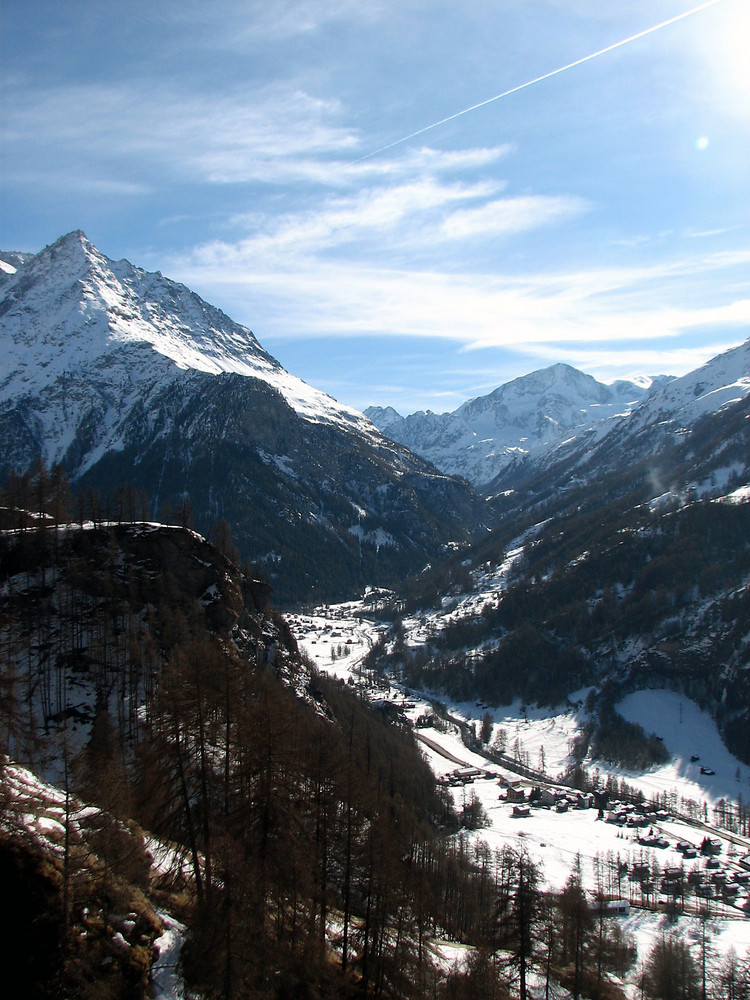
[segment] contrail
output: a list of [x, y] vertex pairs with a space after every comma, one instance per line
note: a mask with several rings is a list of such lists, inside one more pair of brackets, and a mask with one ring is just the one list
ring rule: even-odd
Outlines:
[[668, 19], [597, 51], [507, 90], [439, 120], [360, 157], [353, 163], [360, 163], [424, 133], [485, 106], [603, 55], [719, 3], [722, 0], [707, 0], [707, 1], [687, 11]]

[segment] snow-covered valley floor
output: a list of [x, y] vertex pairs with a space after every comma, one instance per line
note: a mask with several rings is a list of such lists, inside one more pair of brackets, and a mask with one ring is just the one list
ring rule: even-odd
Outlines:
[[[469, 795], [479, 798], [490, 825], [467, 836], [485, 840], [493, 849], [508, 844], [524, 849], [541, 867], [544, 882], [550, 889], [561, 889], [579, 857], [584, 887], [593, 896], [606, 877], [610, 890], [620, 863], [647, 862], [661, 872], [670, 867], [706, 867], [699, 849], [705, 835], [721, 841], [720, 865], [728, 880], [739, 876], [740, 886], [734, 907], [713, 899], [708, 925], [710, 962], [717, 965], [732, 948], [741, 958], [750, 952], [750, 892], [740, 858], [750, 859], [750, 840], [712, 827], [713, 811], [722, 800], [747, 802], [750, 797], [750, 770], [727, 751], [712, 719], [690, 700], [668, 691], [636, 691], [617, 706], [623, 716], [662, 738], [670, 757], [664, 765], [645, 772], [621, 771], [592, 760], [584, 762], [592, 774], [612, 775], [643, 791], [646, 798], [666, 794], [674, 812], [687, 802], [696, 803], [706, 826], [663, 815], [649, 830], [604, 820], [595, 808], [579, 809], [532, 808], [527, 816], [515, 816], [507, 798], [508, 783], [529, 791], [534, 783], [466, 748], [458, 726], [415, 728], [424, 753], [437, 778], [446, 782], [459, 770], [476, 767], [484, 776], [448, 786], [459, 809]], [[583, 724], [585, 691], [572, 693], [567, 706], [552, 710], [514, 704], [496, 707], [475, 703], [450, 703], [445, 706], [449, 715], [480, 727], [487, 712], [493, 722], [493, 740], [502, 737], [507, 755], [551, 776], [550, 787], [571, 761], [571, 742]], [[355, 602], [287, 616], [299, 645], [319, 670], [365, 686], [361, 662], [386, 626], [365, 615], [361, 604]], [[684, 939], [698, 943], [702, 930], [699, 916], [686, 914], [675, 917], [639, 905], [642, 896], [625, 874], [617, 883], [617, 894], [631, 903], [628, 915], [622, 917], [623, 927], [635, 936], [641, 964], [660, 935], [677, 927]], [[435, 698], [429, 693], [402, 689], [396, 684], [377, 686], [377, 681], [366, 688], [372, 701], [386, 699], [398, 705], [412, 724], [432, 711]], [[643, 846], [638, 839], [652, 829], [668, 846]], [[698, 857], [690, 861], [676, 848], [679, 841], [695, 846]], [[652, 901], [656, 908], [659, 895], [657, 885]], [[635, 998], [636, 986], [627, 987]], [[702, 767], [715, 773], [701, 774]]]

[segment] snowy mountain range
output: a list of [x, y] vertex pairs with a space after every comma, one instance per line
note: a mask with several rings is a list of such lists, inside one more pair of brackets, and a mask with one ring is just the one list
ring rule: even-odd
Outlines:
[[[154, 515], [179, 509], [189, 497], [197, 527], [210, 536], [220, 521], [228, 521], [242, 555], [267, 568], [279, 602], [360, 594], [365, 586], [393, 585], [439, 556], [445, 546], [470, 541], [510, 512], [542, 503], [565, 506], [573, 488], [610, 473], [631, 489], [633, 470], [648, 456], [659, 456], [644, 473], [678, 493], [712, 482], [741, 481], [744, 471], [742, 426], [729, 429], [731, 408], [750, 394], [750, 342], [734, 349], [680, 379], [657, 378], [606, 385], [564, 364], [516, 379], [448, 414], [416, 413], [403, 419], [391, 407], [358, 413], [285, 371], [250, 332], [181, 284], [123, 261], [110, 261], [77, 230], [35, 255], [0, 252], [0, 480], [37, 462], [59, 463], [77, 486], [111, 497], [124, 484], [148, 493]], [[685, 429], [715, 420], [695, 447]]]
[[[446, 473], [463, 476], [479, 489], [494, 481], [516, 481], [559, 460], [567, 452], [590, 446], [615, 429], [624, 434], [634, 433], [646, 426], [677, 418], [686, 424], [750, 392], [750, 362], [746, 345], [710, 361], [706, 366], [680, 379], [663, 376], [605, 384], [565, 364], [557, 364], [510, 381], [487, 395], [470, 400], [454, 411], [440, 414], [422, 410], [403, 417], [391, 407], [370, 407], [364, 412], [383, 433], [431, 462]], [[638, 419], [629, 419], [636, 410]]]
[[340, 595], [374, 582], [386, 583], [422, 565], [446, 543], [462, 539], [482, 520], [483, 502], [469, 489], [383, 437], [367, 418], [289, 374], [262, 348], [252, 333], [178, 283], [102, 255], [81, 232], [72, 232], [35, 255], [0, 254], [5, 265], [0, 276], [0, 479], [41, 459], [62, 465], [75, 484], [109, 495], [125, 484], [148, 492], [154, 511], [175, 510], [189, 497], [197, 526], [209, 535], [220, 520], [227, 520], [243, 555], [264, 565], [274, 581], [278, 600]]
[[607, 429], [613, 420], [632, 411], [661, 380], [620, 381], [606, 385], [568, 365], [557, 364], [504, 384], [487, 395], [469, 400], [454, 411], [440, 414], [422, 410], [402, 418], [393, 408], [370, 407], [364, 412], [385, 434], [431, 461], [443, 471], [464, 477], [478, 487], [486, 485], [505, 469], [528, 466], [548, 456], [563, 442], [596, 426]]
[[574, 501], [578, 488], [590, 492], [593, 484], [608, 502], [618, 495], [638, 495], [643, 503], [655, 503], [660, 497], [677, 499], [718, 497], [750, 483], [750, 458], [746, 418], [750, 405], [750, 340], [714, 358], [693, 372], [652, 388], [644, 400], [629, 415], [596, 425], [563, 442], [535, 463], [528, 462], [523, 478], [509, 465], [489, 485], [489, 492], [504, 493], [503, 503], [515, 507], [551, 502], [558, 513]]

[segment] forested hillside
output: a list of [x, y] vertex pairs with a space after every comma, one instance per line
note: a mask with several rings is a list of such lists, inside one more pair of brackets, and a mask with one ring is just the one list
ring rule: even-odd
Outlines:
[[[242, 573], [225, 553], [187, 529], [133, 521], [70, 520], [65, 506], [76, 503], [60, 473], [40, 469], [25, 481], [34, 509], [4, 508], [0, 544], [2, 799], [0, 858], [6, 886], [5, 910], [14, 913], [13, 933], [3, 937], [4, 958], [23, 970], [23, 997], [137, 997], [148, 995], [154, 942], [167, 911], [189, 929], [180, 965], [189, 987], [204, 997], [444, 997], [525, 996], [529, 962], [546, 960], [548, 974], [600, 997], [612, 970], [627, 968], [634, 951], [613, 929], [597, 933], [576, 872], [561, 897], [541, 895], [538, 870], [521, 851], [491, 851], [467, 835], [484, 821], [474, 801], [456, 813], [417, 750], [412, 733], [362, 700], [347, 686], [316, 674], [302, 660], [283, 620], [269, 605], [267, 586], [247, 568]], [[435, 941], [442, 938], [471, 946], [463, 966], [441, 966]], [[18, 763], [57, 779], [59, 790], [36, 788]]]

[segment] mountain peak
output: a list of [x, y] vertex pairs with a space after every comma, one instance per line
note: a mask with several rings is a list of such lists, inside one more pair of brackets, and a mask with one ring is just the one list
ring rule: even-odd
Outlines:
[[488, 394], [469, 400], [451, 414], [414, 413], [402, 419], [390, 408], [372, 408], [366, 411], [377, 427], [395, 440], [431, 461], [444, 472], [461, 475], [477, 486], [488, 484], [505, 468], [546, 458], [571, 437], [596, 427], [599, 434], [617, 416], [629, 411], [645, 397], [649, 386], [622, 382], [614, 389], [566, 363], [558, 363], [522, 376], [500, 386]]
[[82, 230], [78, 229], [63, 235], [50, 245], [46, 247], [37, 255], [42, 261], [49, 260], [54, 261], [58, 267], [65, 258], [86, 265], [90, 264], [92, 258], [101, 256]]
[[[146, 272], [126, 260], [112, 261], [101, 253], [79, 228], [63, 236], [23, 263], [14, 274], [5, 274], [0, 289], [0, 401], [95, 367], [121, 363], [129, 381], [137, 379], [176, 378], [179, 370], [213, 374], [231, 373], [261, 380], [283, 396], [288, 405], [307, 420], [348, 425], [371, 437], [373, 425], [357, 412], [291, 375], [263, 348], [249, 329], [235, 322], [184, 285], [156, 273]], [[176, 371], [154, 359], [144, 362], [143, 350], [149, 347], [175, 365]]]
[[72, 246], [89, 247], [93, 246], [81, 229], [76, 229], [58, 238], [51, 246], [51, 248]]
[[97, 251], [81, 230], [75, 230], [61, 237], [45, 247], [37, 254], [29, 255], [22, 265], [26, 275], [22, 285], [25, 292], [52, 268], [57, 272], [59, 283], [69, 280], [76, 280], [76, 275], [81, 276], [89, 269], [92, 257]]
[[364, 415], [374, 423], [376, 427], [383, 430], [391, 424], [400, 422], [404, 418], [391, 406], [384, 407], [376, 405], [368, 407], [363, 411]]

